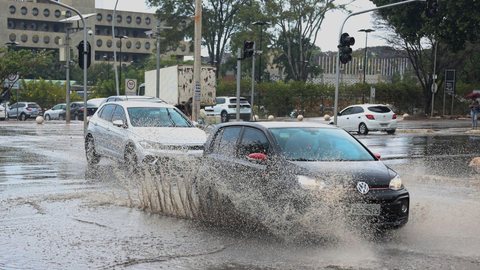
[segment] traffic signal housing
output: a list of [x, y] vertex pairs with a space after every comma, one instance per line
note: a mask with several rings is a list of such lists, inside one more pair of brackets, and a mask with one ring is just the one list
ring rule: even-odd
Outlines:
[[346, 64], [352, 60], [352, 49], [349, 47], [355, 44], [355, 40], [352, 36], [351, 38], [348, 33], [343, 33], [340, 38], [340, 44], [338, 45], [340, 57], [340, 61], [342, 64]]
[[243, 54], [243, 59], [248, 58], [253, 56], [254, 52], [254, 41], [244, 41]]
[[435, 16], [438, 11], [438, 0], [427, 0], [426, 3], [425, 15], [429, 18], [431, 18]]
[[[82, 68], [83, 70], [84, 66], [84, 53], [85, 55], [84, 48], [84, 43], [82, 40], [78, 45], [77, 47], [78, 51], [78, 63], [81, 69]], [[91, 46], [89, 42], [87, 40], [87, 60], [86, 67], [88, 68], [91, 64]]]

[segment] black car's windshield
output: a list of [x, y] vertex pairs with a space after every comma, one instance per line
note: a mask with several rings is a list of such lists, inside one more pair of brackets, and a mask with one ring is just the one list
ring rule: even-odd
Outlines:
[[375, 159], [364, 147], [349, 134], [343, 130], [339, 129], [323, 128], [302, 128], [297, 127], [293, 128], [272, 128], [270, 129], [281, 149], [286, 159], [296, 161], [370, 161]]
[[192, 127], [192, 124], [180, 113], [176, 109], [172, 108], [150, 107], [133, 107], [127, 109], [130, 117], [130, 121], [132, 126], [137, 127]]

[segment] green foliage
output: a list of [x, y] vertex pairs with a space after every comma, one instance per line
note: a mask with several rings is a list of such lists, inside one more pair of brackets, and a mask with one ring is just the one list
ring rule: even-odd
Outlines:
[[[66, 86], [58, 84], [42, 79], [37, 81], [25, 82], [23, 79], [21, 82], [21, 90], [19, 90], [19, 101], [30, 101], [38, 103], [42, 108], [50, 108], [56, 104], [60, 103], [64, 103], [66, 100]], [[74, 92], [71, 95], [71, 101], [76, 101], [81, 100], [81, 97]], [[12, 103], [17, 101], [16, 100], [15, 90], [12, 96]]]
[[[303, 111], [305, 116], [324, 116], [321, 114], [333, 114], [335, 87], [332, 85], [306, 83], [302, 81], [293, 81], [285, 82], [280, 81], [276, 82], [263, 82], [255, 86], [255, 101], [254, 108], [265, 107], [269, 114], [279, 117], [288, 116], [291, 111], [295, 109]], [[376, 97], [375, 102], [394, 105], [397, 113], [413, 113], [415, 108], [422, 108], [424, 101], [422, 98], [422, 90], [420, 86], [407, 80], [400, 80], [394, 83], [383, 83], [372, 85], [376, 90]], [[370, 85], [360, 83], [352, 85], [341, 85], [339, 91], [339, 110], [349, 105], [362, 103], [364, 98], [366, 103], [370, 94]], [[236, 96], [236, 81], [221, 81], [218, 82], [217, 96]], [[241, 96], [250, 98], [251, 85], [249, 80], [243, 80], [241, 83]]]

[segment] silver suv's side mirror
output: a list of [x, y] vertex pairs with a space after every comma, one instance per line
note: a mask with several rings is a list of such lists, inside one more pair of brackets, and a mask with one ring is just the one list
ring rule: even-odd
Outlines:
[[114, 126], [120, 127], [127, 128], [127, 126], [124, 122], [123, 120], [115, 120], [112, 122]]

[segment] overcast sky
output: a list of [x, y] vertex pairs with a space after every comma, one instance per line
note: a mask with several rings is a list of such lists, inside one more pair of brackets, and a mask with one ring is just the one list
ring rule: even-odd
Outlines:
[[[320, 47], [322, 51], [329, 51], [336, 50], [338, 43], [338, 37], [341, 24], [348, 14], [343, 12], [336, 11], [327, 13], [318, 37], [316, 43], [316, 45]], [[363, 28], [373, 28], [374, 23], [372, 13], [368, 13], [352, 17], [346, 22], [343, 32], [347, 32], [356, 39], [356, 43], [352, 48], [354, 50], [365, 47], [365, 33], [357, 31]], [[154, 12], [154, 9], [149, 9], [144, 0], [118, 0], [118, 10], [124, 10], [142, 12]], [[355, 12], [368, 9], [375, 8], [374, 4], [368, 0], [356, 0], [349, 5], [349, 9]], [[378, 31], [368, 34], [368, 47], [387, 45], [381, 38], [381, 36], [387, 33]], [[96, 8], [114, 9], [115, 0], [96, 0]], [[348, 0], [339, 0], [335, 2], [341, 3], [352, 2]]]

